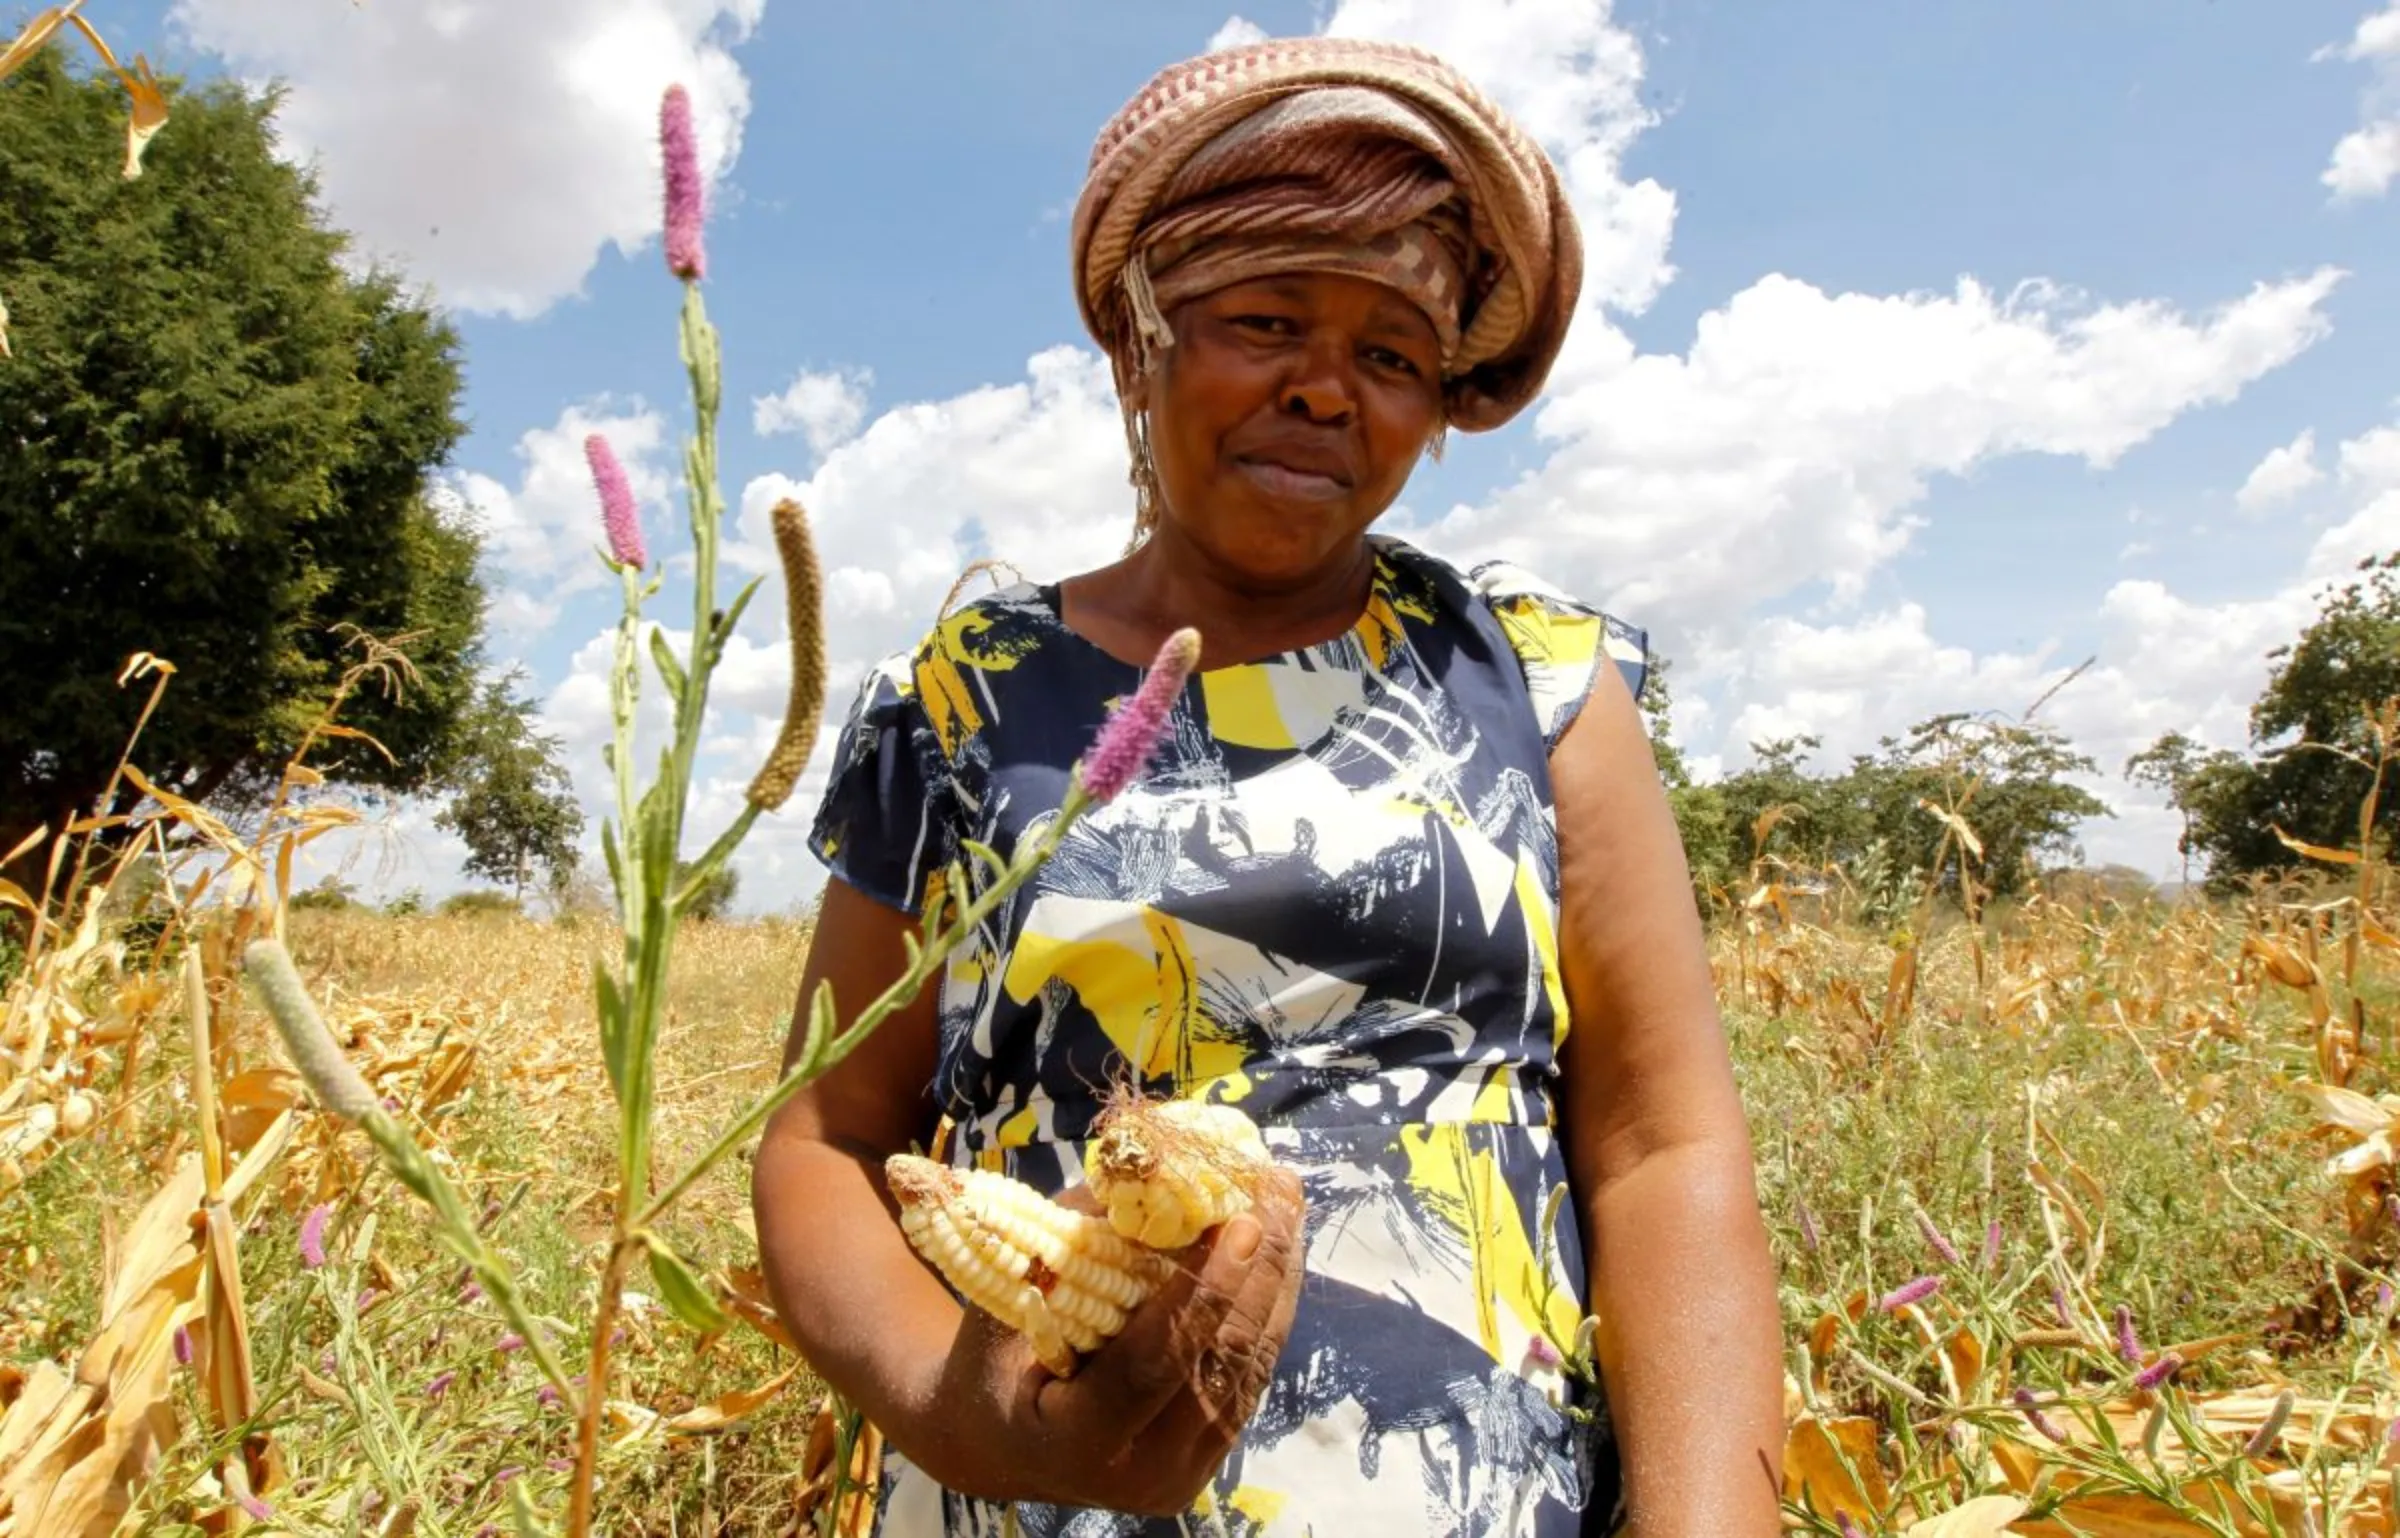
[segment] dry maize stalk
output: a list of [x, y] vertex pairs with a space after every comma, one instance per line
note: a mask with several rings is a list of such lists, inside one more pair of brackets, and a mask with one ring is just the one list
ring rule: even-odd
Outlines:
[[908, 1241], [968, 1302], [1027, 1337], [1038, 1360], [1061, 1377], [1073, 1375], [1079, 1353], [1097, 1349], [1161, 1283], [1174, 1265], [1165, 1252], [1182, 1249], [1251, 1204], [1250, 1183], [1273, 1167], [1262, 1137], [1249, 1118], [1231, 1107], [1132, 1099], [1104, 1116], [1087, 1169], [1094, 1194], [1110, 1208], [1106, 1218], [1070, 1210], [1011, 1177], [987, 1170], [957, 1170], [924, 1158], [902, 1154], [887, 1160], [886, 1171]]
[[1136, 1100], [1112, 1108], [1102, 1119], [1086, 1171], [1093, 1193], [1105, 1204], [1114, 1231], [1158, 1250], [1180, 1249], [1251, 1206], [1251, 1184], [1272, 1162], [1257, 1126], [1241, 1111], [1231, 1106], [1183, 1100], [1161, 1102]]

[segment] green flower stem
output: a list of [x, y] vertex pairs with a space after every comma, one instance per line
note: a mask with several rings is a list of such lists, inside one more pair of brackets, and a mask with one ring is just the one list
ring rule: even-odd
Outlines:
[[[715, 601], [723, 502], [716, 475], [720, 348], [697, 282], [685, 282], [680, 324], [680, 352], [689, 375], [695, 411], [694, 435], [686, 454], [687, 501], [694, 546], [694, 620], [680, 679], [667, 675], [676, 710], [672, 735], [656, 780], [636, 803], [630, 794], [631, 710], [619, 719], [620, 811], [635, 845], [634, 871], [624, 871], [625, 969], [629, 977], [620, 1080], [620, 1185], [629, 1202], [648, 1187], [653, 1134], [654, 1056], [674, 942], [675, 905], [671, 900], [691, 779], [712, 672], [723, 647]], [[638, 649], [630, 633], [638, 623], [629, 588], [629, 610], [617, 653], [620, 674], [638, 674]], [[730, 855], [732, 844], [721, 838], [718, 845]]]
[[[717, 1164], [749, 1141], [791, 1096], [845, 1059], [884, 1020], [911, 1001], [954, 951], [1053, 856], [1069, 830], [1093, 804], [1076, 783], [1056, 819], [1018, 853], [995, 882], [912, 949], [911, 965], [846, 1028], [831, 1029], [834, 1010], [829, 988], [821, 987], [814, 1001], [802, 1051], [774, 1086], [753, 1102], [724, 1132], [660, 1191], [636, 1222], [642, 1228], [654, 1223]], [[955, 867], [948, 889], [958, 890], [964, 874]]]

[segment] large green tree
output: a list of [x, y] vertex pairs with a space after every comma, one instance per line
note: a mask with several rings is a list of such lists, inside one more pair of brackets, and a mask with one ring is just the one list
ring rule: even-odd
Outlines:
[[[2319, 614], [2294, 643], [2270, 652], [2271, 677], [2249, 716], [2250, 753], [2186, 754], [2170, 793], [2187, 818], [2189, 843], [2206, 857], [2210, 881], [2222, 887], [2252, 874], [2305, 864], [2277, 835], [2277, 829], [2297, 840], [2336, 849], [2357, 845], [2361, 811], [2375, 779], [2379, 749], [2375, 712], [2400, 699], [2400, 553], [2362, 561], [2356, 577], [2324, 595]], [[2400, 810], [2400, 777], [2387, 775], [2374, 823], [2377, 837], [2388, 840]], [[2175, 753], [2172, 737], [2146, 751], [2144, 762]]]
[[484, 613], [475, 533], [428, 501], [429, 479], [461, 436], [457, 343], [448, 325], [381, 273], [356, 271], [314, 208], [310, 176], [271, 154], [273, 100], [221, 83], [181, 92], [137, 179], [122, 179], [123, 103], [114, 85], [74, 75], [54, 47], [0, 87], [0, 290], [10, 311], [13, 358], [0, 361], [0, 673], [12, 681], [0, 719], [0, 847], [88, 806], [104, 787], [142, 701], [114, 681], [130, 653], [152, 651], [180, 670], [136, 755], [154, 778], [194, 796], [236, 796], [269, 780], [355, 656], [349, 626], [404, 643], [416, 673], [406, 689], [362, 691], [343, 718], [390, 749], [388, 758], [357, 743], [323, 767], [335, 781], [392, 793], [430, 790], [459, 769], [462, 720], [474, 698]]

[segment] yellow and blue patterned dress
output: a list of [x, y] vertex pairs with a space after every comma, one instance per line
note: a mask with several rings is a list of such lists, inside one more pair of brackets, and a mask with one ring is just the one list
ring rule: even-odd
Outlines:
[[[1380, 536], [1371, 601], [1353, 630], [1325, 644], [1194, 676], [1147, 774], [1072, 830], [1060, 854], [947, 969], [940, 993], [937, 1101], [955, 1125], [950, 1154], [1055, 1191], [1079, 1179], [1079, 1148], [1111, 1087], [1138, 1075], [1150, 1093], [1228, 1101], [1248, 1111], [1309, 1194], [1306, 1275], [1297, 1317], [1270, 1391], [1209, 1495], [1181, 1522], [1021, 1505], [1014, 1530], [1041, 1538], [1150, 1533], [1570, 1536], [1616, 1503], [1618, 1484], [1604, 1405], [1583, 1401], [1543, 1343], [1571, 1344], [1584, 1309], [1584, 1249], [1569, 1202], [1545, 1245], [1541, 1214], [1567, 1175], [1554, 1131], [1556, 1052], [1570, 1024], [1557, 956], [1558, 856], [1547, 757], [1608, 662], [1638, 691], [1645, 662], [1641, 634], [1503, 565], [1467, 573]], [[964, 607], [866, 680], [845, 731], [812, 842], [837, 877], [913, 914], [970, 837], [1006, 854], [1057, 814], [1074, 760], [1141, 673], [1064, 628], [1054, 588], [1022, 585]], [[1004, 1533], [1003, 1509], [940, 1489], [893, 1453], [885, 1466], [879, 1531], [888, 1538]]]

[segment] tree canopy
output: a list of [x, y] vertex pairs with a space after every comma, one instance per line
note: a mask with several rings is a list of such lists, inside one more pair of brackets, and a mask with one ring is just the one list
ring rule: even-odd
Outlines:
[[1696, 879], [1703, 888], [1734, 889], [1754, 858], [1764, 854], [1806, 868], [1839, 867], [1871, 900], [1895, 908], [1927, 885], [1955, 895], [1964, 868], [1984, 897], [2025, 892], [2045, 867], [2073, 859], [2075, 829], [2086, 818], [2108, 815], [2107, 806], [2074, 781], [2098, 767], [2047, 724], [1947, 713], [1918, 723], [1905, 733], [1881, 739], [1876, 753], [1857, 755], [1840, 774], [1811, 773], [1808, 764], [1821, 739], [1805, 736], [1752, 743], [1753, 765], [1715, 782], [1669, 787]]
[[179, 671], [135, 757], [157, 781], [196, 797], [237, 795], [270, 779], [333, 691], [352, 626], [403, 645], [416, 669], [409, 688], [354, 696], [344, 721], [388, 747], [389, 758], [361, 744], [321, 768], [335, 781], [393, 793], [429, 790], [457, 769], [480, 660], [483, 617], [476, 534], [427, 498], [430, 478], [463, 434], [456, 336], [387, 274], [349, 270], [342, 237], [318, 219], [310, 177], [271, 154], [273, 100], [221, 83], [178, 94], [171, 128], [150, 145], [141, 178], [120, 178], [124, 108], [113, 84], [74, 76], [53, 47], [0, 87], [0, 292], [8, 297], [14, 358], [0, 361], [0, 668], [18, 682], [0, 719], [0, 847], [87, 807], [104, 787], [142, 703], [115, 681], [128, 655], [148, 650]]
[[466, 872], [509, 886], [520, 901], [538, 872], [553, 889], [563, 887], [575, 871], [584, 817], [559, 756], [559, 740], [530, 730], [531, 702], [516, 695], [514, 675], [487, 680], [467, 718], [468, 750], [437, 824], [457, 834], [467, 846]]
[[[2356, 847], [2362, 810], [2377, 778], [2377, 710], [2400, 697], [2400, 553], [2362, 561], [2358, 576], [2325, 594], [2317, 617], [2294, 642], [2269, 653], [2272, 673], [2249, 718], [2250, 753], [2200, 752], [2172, 733], [2129, 763], [2129, 774], [2159, 776], [2185, 820], [2187, 846], [2206, 859], [2210, 882], [2220, 886], [2304, 863], [2277, 834], [2328, 848]], [[2376, 813], [2374, 832], [2386, 841], [2400, 812], [2400, 788], [2387, 777]]]

